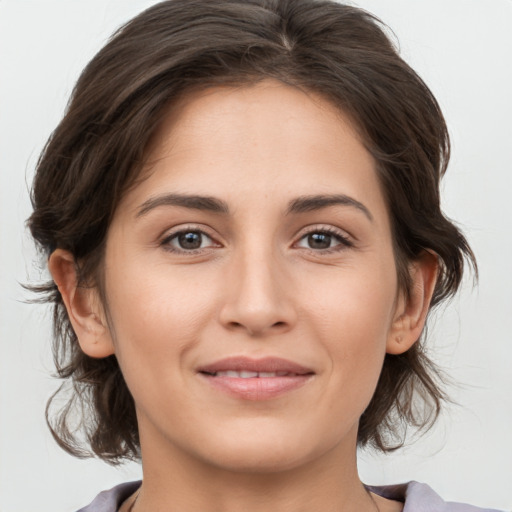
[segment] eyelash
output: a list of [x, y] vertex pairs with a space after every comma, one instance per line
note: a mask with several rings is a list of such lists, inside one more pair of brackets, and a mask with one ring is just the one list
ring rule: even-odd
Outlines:
[[[190, 226], [171, 233], [163, 238], [160, 244], [166, 251], [174, 253], [191, 255], [200, 254], [215, 247], [221, 247], [221, 244], [215, 242], [214, 238], [202, 229], [195, 226]], [[336, 239], [339, 243], [332, 247], [321, 249], [316, 249], [308, 247], [301, 247], [314, 254], [330, 254], [342, 251], [346, 249], [354, 246], [354, 243], [346, 236], [341, 233], [337, 229], [329, 227], [313, 227], [302, 233], [298, 241], [292, 245], [297, 246], [303, 240], [312, 235], [320, 234], [321, 235], [327, 235]], [[174, 240], [177, 240], [180, 235], [190, 234], [191, 233], [197, 234], [208, 239], [213, 243], [206, 247], [201, 247], [194, 249], [176, 248], [171, 245]]]
[[[188, 226], [190, 227], [183, 228], [169, 234], [163, 238], [160, 244], [166, 251], [179, 254], [193, 255], [206, 252], [204, 251], [210, 249], [217, 247], [221, 247], [206, 231], [195, 226]], [[198, 234], [211, 240], [212, 244], [207, 247], [192, 249], [176, 248], [171, 245], [173, 240], [177, 240], [180, 235], [190, 234], [191, 233]]]
[[316, 249], [305, 247], [303, 248], [316, 255], [320, 254], [321, 255], [330, 254], [340, 252], [349, 248], [354, 247], [354, 243], [345, 235], [341, 233], [338, 229], [330, 227], [323, 227], [317, 226], [309, 229], [301, 235], [298, 242], [293, 245], [296, 245], [301, 241], [314, 234], [321, 234], [330, 236], [337, 240], [339, 243], [333, 247], [330, 247], [326, 249]]

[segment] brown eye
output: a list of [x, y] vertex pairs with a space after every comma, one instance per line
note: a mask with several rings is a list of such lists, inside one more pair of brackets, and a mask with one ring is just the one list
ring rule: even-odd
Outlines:
[[164, 239], [162, 245], [172, 252], [186, 252], [209, 248], [215, 246], [215, 242], [210, 237], [200, 230], [185, 230], [176, 232]]
[[329, 229], [323, 230], [312, 231], [303, 235], [295, 246], [320, 252], [325, 252], [340, 251], [353, 246], [352, 241], [340, 232], [332, 232]]
[[181, 249], [191, 250], [200, 248], [202, 244], [202, 234], [198, 232], [188, 232], [184, 233], [180, 233], [175, 240]]
[[307, 236], [307, 241], [309, 248], [314, 249], [327, 249], [331, 247], [332, 235], [325, 233], [312, 233]]

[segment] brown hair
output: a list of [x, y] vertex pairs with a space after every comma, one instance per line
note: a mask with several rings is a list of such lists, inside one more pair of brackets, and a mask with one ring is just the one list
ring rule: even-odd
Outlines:
[[[219, 85], [243, 85], [269, 78], [321, 94], [350, 117], [374, 157], [391, 216], [399, 283], [404, 291], [408, 286], [407, 264], [428, 249], [438, 255], [440, 270], [433, 298], [433, 306], [455, 293], [461, 281], [465, 256], [474, 264], [474, 257], [463, 235], [440, 211], [439, 183], [449, 160], [449, 137], [438, 103], [422, 80], [399, 56], [380, 21], [364, 10], [326, 0], [169, 0], [153, 6], [123, 26], [85, 68], [76, 85], [65, 116], [49, 140], [39, 160], [32, 193], [34, 211], [29, 220], [30, 230], [47, 258], [58, 247], [74, 254], [81, 283], [101, 287], [100, 270], [109, 224], [123, 193], [133, 184], [141, 171], [148, 145], [168, 107], [192, 90]], [[133, 401], [114, 356], [93, 360], [81, 351], [56, 285], [52, 282], [35, 288], [54, 306], [54, 355], [58, 374], [65, 382], [49, 403], [71, 382], [72, 389], [64, 407], [54, 416], [47, 407], [47, 418], [55, 438], [68, 452], [81, 457], [93, 453], [111, 463], [139, 456], [138, 431]], [[386, 451], [400, 445], [402, 425], [428, 426], [437, 418], [444, 395], [439, 386], [438, 372], [425, 354], [421, 340], [403, 355], [387, 355], [375, 394], [360, 421], [358, 442]], [[76, 425], [72, 420], [75, 407], [81, 410]]]

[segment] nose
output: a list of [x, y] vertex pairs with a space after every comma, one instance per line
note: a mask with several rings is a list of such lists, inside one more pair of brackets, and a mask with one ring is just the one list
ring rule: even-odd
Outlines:
[[270, 251], [257, 251], [253, 250], [231, 262], [225, 284], [225, 297], [220, 313], [220, 321], [226, 329], [242, 331], [253, 337], [263, 336], [275, 333], [285, 332], [291, 329], [297, 321], [297, 311], [292, 299], [293, 295], [293, 286], [284, 266]]

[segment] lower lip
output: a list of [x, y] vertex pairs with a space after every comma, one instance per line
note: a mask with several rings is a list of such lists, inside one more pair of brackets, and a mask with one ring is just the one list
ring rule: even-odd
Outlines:
[[220, 376], [216, 376], [200, 373], [199, 375], [207, 381], [212, 387], [233, 397], [246, 400], [260, 401], [275, 398], [297, 389], [301, 387], [313, 377], [313, 374], [262, 378], [258, 377], [252, 378], [244, 378]]

